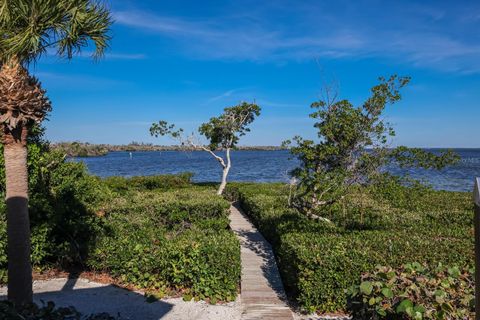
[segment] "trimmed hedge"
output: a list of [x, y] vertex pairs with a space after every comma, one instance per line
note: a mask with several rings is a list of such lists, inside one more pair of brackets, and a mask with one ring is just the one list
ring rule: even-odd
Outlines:
[[[341, 312], [347, 309], [347, 289], [358, 282], [362, 273], [374, 271], [377, 265], [386, 265], [396, 267], [409, 262], [417, 261], [423, 264], [436, 265], [441, 262], [447, 265], [472, 266], [474, 260], [472, 207], [469, 195], [464, 193], [425, 191], [422, 195], [423, 199], [414, 199], [416, 195], [410, 195], [411, 201], [415, 206], [408, 209], [404, 202], [399, 207], [376, 189], [374, 194], [366, 190], [356, 192], [331, 212], [324, 213], [336, 223], [330, 224], [309, 220], [295, 211], [288, 208], [288, 187], [281, 184], [230, 184], [228, 195], [239, 200], [242, 207], [262, 233], [273, 246], [285, 286], [288, 292], [306, 311], [329, 312]], [[400, 187], [396, 192], [408, 193], [409, 189]]]
[[216, 195], [211, 188], [190, 187], [181, 190], [161, 191], [132, 191], [113, 200], [105, 211], [106, 226], [109, 231], [97, 243], [88, 264], [93, 269], [110, 273], [124, 283], [151, 290], [158, 296], [174, 292], [183, 294], [185, 298], [208, 299], [214, 303], [218, 300], [234, 300], [237, 293], [240, 274], [240, 246], [235, 236], [228, 228], [228, 213], [229, 203]]
[[182, 188], [191, 186], [191, 178], [193, 177], [193, 173], [186, 172], [181, 174], [146, 176], [137, 176], [128, 178], [117, 176], [109, 177], [104, 179], [105, 184], [112, 190], [118, 192], [124, 192], [132, 190], [148, 190], [163, 189], [165, 190]]

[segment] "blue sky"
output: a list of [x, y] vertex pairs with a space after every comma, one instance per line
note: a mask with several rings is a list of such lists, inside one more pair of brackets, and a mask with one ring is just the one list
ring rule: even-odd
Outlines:
[[135, 141], [172, 144], [168, 138], [157, 139], [149, 137], [148, 128], [152, 122], [162, 119], [176, 123], [188, 131], [221, 112], [224, 107], [234, 105], [241, 101], [255, 101], [264, 109], [250, 132], [240, 143], [244, 145], [276, 145], [297, 134], [307, 137], [314, 137], [309, 105], [319, 99], [323, 83], [333, 80], [339, 85], [339, 96], [359, 104], [367, 97], [378, 76], [395, 74], [412, 76], [412, 83], [403, 91], [403, 101], [389, 108], [386, 117], [396, 128], [397, 136], [391, 144], [428, 147], [480, 147], [477, 130], [480, 113], [480, 1], [333, 1], [287, 0], [255, 1], [250, 0], [222, 1], [156, 1], [110, 0], [108, 4], [116, 21], [112, 29], [112, 43], [104, 59], [94, 62], [88, 57], [93, 48], [86, 48], [81, 55], [69, 62], [47, 55], [30, 68], [40, 78], [53, 103], [54, 109], [47, 124], [47, 138], [53, 141], [82, 141], [120, 144]]

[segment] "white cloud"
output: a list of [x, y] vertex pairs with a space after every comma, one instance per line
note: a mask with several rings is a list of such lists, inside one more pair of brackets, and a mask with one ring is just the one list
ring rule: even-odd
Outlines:
[[[456, 25], [461, 23], [468, 24], [468, 28], [479, 27], [480, 20], [470, 19], [466, 23], [464, 17], [465, 11], [450, 14], [455, 16], [449, 16], [442, 8], [413, 4], [389, 8], [397, 14], [393, 16], [385, 13], [371, 4], [364, 14], [372, 16], [366, 19], [355, 12], [363, 10], [350, 3], [344, 5], [354, 6], [349, 10], [337, 9], [326, 10], [317, 1], [307, 5], [284, 5], [276, 4], [275, 8], [267, 7], [247, 12], [227, 12], [223, 15], [207, 16], [194, 19], [190, 18], [159, 15], [153, 12], [136, 9], [125, 11], [114, 11], [114, 18], [118, 24], [140, 29], [172, 40], [182, 48], [184, 54], [194, 58], [207, 59], [226, 59], [249, 60], [261, 62], [331, 58], [359, 58], [372, 57], [390, 59], [406, 64], [446, 71], [465, 73], [480, 72], [480, 39], [468, 38], [469, 34]], [[276, 19], [274, 14], [280, 15], [291, 12], [288, 19]]]
[[73, 89], [80, 87], [85, 88], [92, 88], [96, 90], [102, 89], [108, 87], [108, 88], [123, 85], [129, 85], [130, 83], [126, 81], [81, 74], [67, 74], [52, 72], [37, 72], [33, 71], [34, 76], [35, 76], [42, 82], [47, 82], [51, 85], [59, 86], [68, 88]]
[[108, 61], [108, 59], [128, 60], [142, 60], [147, 58], [148, 57], [144, 54], [138, 53], [133, 54], [131, 53], [115, 53], [111, 52], [113, 53], [107, 53], [106, 52], [105, 57]]
[[221, 94], [208, 99], [206, 103], [207, 104], [217, 101], [222, 100], [231, 96], [238, 90], [229, 90]]
[[261, 106], [262, 106], [274, 108], [304, 108], [307, 106], [299, 104], [295, 103], [284, 103], [267, 100], [263, 99], [260, 99], [256, 102]]
[[[148, 57], [144, 54], [140, 53], [131, 53], [113, 52], [109, 52], [107, 51], [104, 55], [104, 59], [108, 60], [112, 59], [113, 60], [142, 60], [147, 58]], [[82, 50], [75, 56], [82, 58], [90, 58], [94, 55], [93, 51], [86, 50]], [[46, 55], [49, 56], [53, 57], [57, 56], [57, 52], [54, 48], [51, 48], [47, 49]]]
[[127, 11], [114, 11], [113, 16], [116, 23], [145, 29], [160, 33], [174, 35], [186, 35], [215, 36], [216, 32], [203, 23], [194, 23], [178, 18], [166, 17], [153, 14], [145, 11], [133, 10]]

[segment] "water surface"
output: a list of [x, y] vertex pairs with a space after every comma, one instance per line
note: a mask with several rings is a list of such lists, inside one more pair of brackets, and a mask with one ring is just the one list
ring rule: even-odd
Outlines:
[[[133, 152], [131, 158], [129, 152], [112, 152], [105, 156], [88, 158], [78, 158], [74, 160], [84, 162], [91, 173], [102, 177], [115, 176], [123, 176], [127, 177], [142, 175], [173, 174], [187, 171], [194, 173], [193, 180], [197, 182], [216, 181], [221, 180], [221, 169], [219, 163], [208, 153], [201, 151], [188, 152], [176, 151], [163, 151], [161, 152]], [[291, 158], [289, 151], [285, 150], [275, 151], [232, 151], [232, 167], [229, 177], [229, 181], [278, 182], [288, 182], [288, 171], [296, 166], [296, 160]], [[401, 169], [393, 166], [387, 169], [398, 176], [408, 174], [415, 178], [423, 180], [431, 184], [437, 189], [457, 191], [472, 191], [474, 176], [480, 176], [480, 149], [456, 149], [455, 151], [462, 157], [459, 164], [439, 171], [418, 169]], [[433, 153], [439, 151], [432, 148]]]

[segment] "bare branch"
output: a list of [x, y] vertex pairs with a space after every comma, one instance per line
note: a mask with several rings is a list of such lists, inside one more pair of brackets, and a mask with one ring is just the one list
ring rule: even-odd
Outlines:
[[223, 168], [224, 168], [228, 167], [226, 166], [223, 158], [217, 155], [211, 150], [203, 146], [200, 147], [200, 148], [205, 151], [209, 153], [220, 163]]

